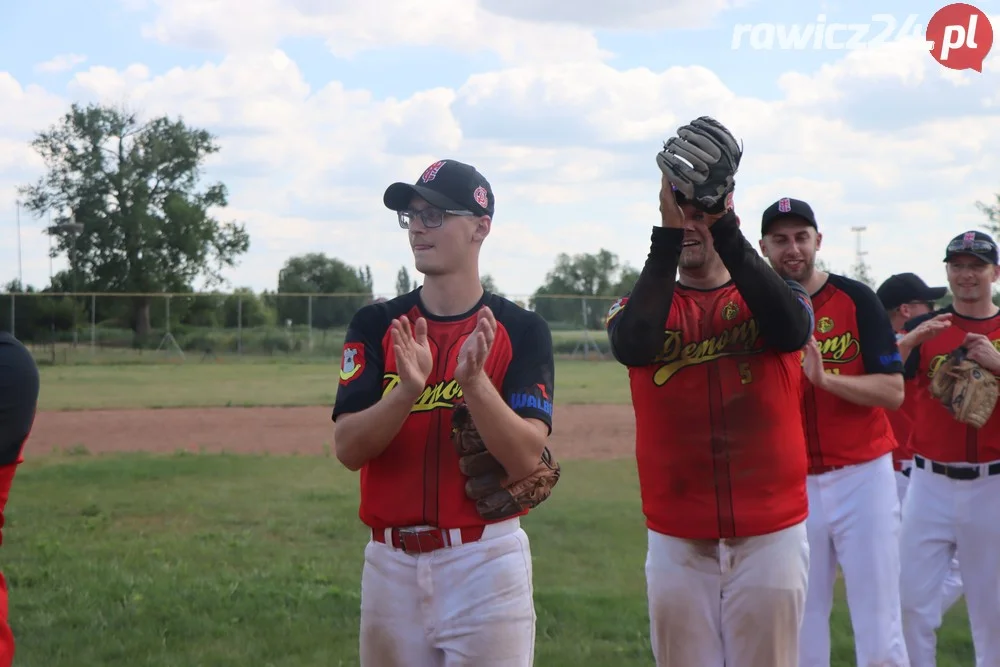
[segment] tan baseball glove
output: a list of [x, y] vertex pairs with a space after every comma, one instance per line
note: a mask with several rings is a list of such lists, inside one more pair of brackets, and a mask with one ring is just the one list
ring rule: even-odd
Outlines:
[[560, 466], [553, 459], [549, 450], [545, 449], [534, 471], [524, 479], [511, 481], [502, 465], [487, 449], [473, 421], [467, 405], [462, 402], [454, 407], [452, 418], [452, 439], [458, 454], [460, 471], [469, 478], [466, 484], [466, 495], [476, 501], [477, 510], [484, 519], [494, 521], [517, 515], [526, 509], [532, 509], [549, 497], [561, 474]]
[[992, 415], [1000, 394], [996, 377], [976, 362], [965, 357], [967, 350], [963, 347], [959, 347], [940, 365], [933, 375], [929, 389], [931, 395], [940, 400], [959, 422], [971, 425], [976, 428], [981, 428]]

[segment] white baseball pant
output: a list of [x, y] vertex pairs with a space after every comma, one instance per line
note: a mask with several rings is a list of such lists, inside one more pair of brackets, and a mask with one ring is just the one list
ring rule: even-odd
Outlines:
[[801, 523], [768, 535], [719, 541], [687, 540], [649, 531], [646, 570], [652, 649], [657, 667], [797, 667], [798, 635], [806, 592], [809, 553], [805, 525]]
[[[927, 469], [933, 464], [927, 460], [922, 468], [916, 458], [903, 511], [901, 548], [906, 557], [903, 561], [901, 579], [904, 626], [912, 667], [934, 667], [936, 663], [936, 632], [941, 622], [941, 589], [955, 553], [960, 553], [959, 565], [977, 660], [976, 667], [1000, 667], [1000, 473], [1000, 462], [975, 466], [970, 464], [949, 464], [955, 467], [975, 467], [981, 472], [978, 479], [953, 479]], [[995, 474], [983, 476], [992, 467]]]
[[885, 667], [910, 667], [902, 627], [900, 600], [900, 508], [890, 453], [871, 461], [808, 477], [807, 484], [810, 513], [806, 523], [810, 549], [809, 582], [800, 642], [799, 667], [829, 667], [831, 659], [830, 621], [838, 563], [843, 574], [850, 617], [854, 634], [857, 664]]
[[[951, 561], [949, 570], [942, 587], [942, 601], [941, 608], [942, 616], [956, 604], [963, 594], [963, 586], [957, 557], [953, 557]], [[895, 472], [901, 507], [905, 506], [905, 497], [909, 482], [909, 474], [912, 474], [912, 461], [903, 461], [901, 470]], [[905, 558], [905, 552], [901, 557]]]
[[532, 563], [528, 537], [517, 518], [487, 526], [481, 540], [415, 555], [372, 540], [366, 545], [361, 587], [360, 661], [361, 667], [533, 667], [536, 617], [533, 601]]

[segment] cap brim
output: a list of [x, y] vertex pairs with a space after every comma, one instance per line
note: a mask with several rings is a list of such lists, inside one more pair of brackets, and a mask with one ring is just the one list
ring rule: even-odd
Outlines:
[[421, 186], [407, 183], [397, 182], [389, 186], [384, 193], [383, 202], [388, 209], [394, 211], [400, 211], [408, 209], [413, 198], [417, 196], [423, 199], [433, 206], [448, 210], [463, 210], [464, 206], [431, 189]]
[[957, 251], [947, 252], [943, 261], [948, 262], [954, 257], [958, 255], [964, 255], [974, 257], [988, 264], [996, 265], [997, 261], [992, 257], [983, 253], [963, 250]]
[[947, 287], [934, 287], [927, 290], [924, 295], [925, 299], [929, 301], [937, 301], [941, 299], [946, 295], [947, 291]]

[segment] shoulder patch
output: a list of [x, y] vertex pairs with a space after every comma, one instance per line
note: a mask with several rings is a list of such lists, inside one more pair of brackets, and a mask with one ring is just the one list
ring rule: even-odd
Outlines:
[[361, 343], [346, 343], [344, 346], [341, 366], [339, 374], [340, 378], [340, 384], [345, 385], [362, 375], [365, 366], [364, 345]]
[[605, 321], [605, 326], [609, 325], [612, 320], [624, 307], [628, 301], [628, 297], [621, 297], [611, 305], [607, 313]]

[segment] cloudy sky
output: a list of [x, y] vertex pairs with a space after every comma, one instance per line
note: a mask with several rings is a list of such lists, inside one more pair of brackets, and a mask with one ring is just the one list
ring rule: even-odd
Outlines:
[[[43, 165], [27, 144], [35, 133], [56, 121], [73, 101], [125, 103], [145, 116], [169, 114], [216, 133], [222, 147], [206, 176], [226, 182], [232, 198], [222, 217], [246, 222], [253, 247], [228, 277], [232, 285], [272, 289], [287, 256], [320, 250], [354, 265], [371, 265], [379, 293], [392, 293], [398, 267], [413, 265], [404, 233], [380, 200], [392, 180], [414, 181], [433, 160], [446, 156], [473, 163], [492, 181], [498, 200], [493, 231], [484, 248], [483, 267], [509, 295], [528, 295], [541, 283], [560, 252], [581, 253], [606, 248], [637, 267], [645, 260], [651, 226], [658, 223], [656, 152], [678, 126], [702, 114], [717, 117], [743, 140], [746, 152], [737, 180], [736, 202], [747, 236], [756, 244], [761, 210], [780, 196], [802, 197], [814, 205], [825, 237], [821, 256], [837, 270], [847, 271], [855, 258], [855, 224], [868, 227], [862, 239], [876, 280], [910, 269], [936, 285], [943, 280], [943, 246], [951, 236], [986, 222], [975, 202], [993, 200], [1000, 187], [1000, 49], [988, 56], [982, 73], [944, 69], [927, 52], [922, 28], [941, 5], [921, 1], [651, 0], [371, 0], [366, 3], [341, 0], [49, 0], [7, 4], [0, 19], [0, 282], [17, 277], [16, 186], [39, 177]], [[820, 48], [764, 48], [776, 22], [814, 30], [816, 22], [872, 25], [859, 48], [844, 48], [843, 36]], [[41, 287], [48, 282], [47, 239], [38, 220], [21, 211], [24, 282]], [[1000, 27], [1000, 0], [983, 0], [978, 5]], [[874, 36], [887, 30], [891, 37], [876, 45]]]

